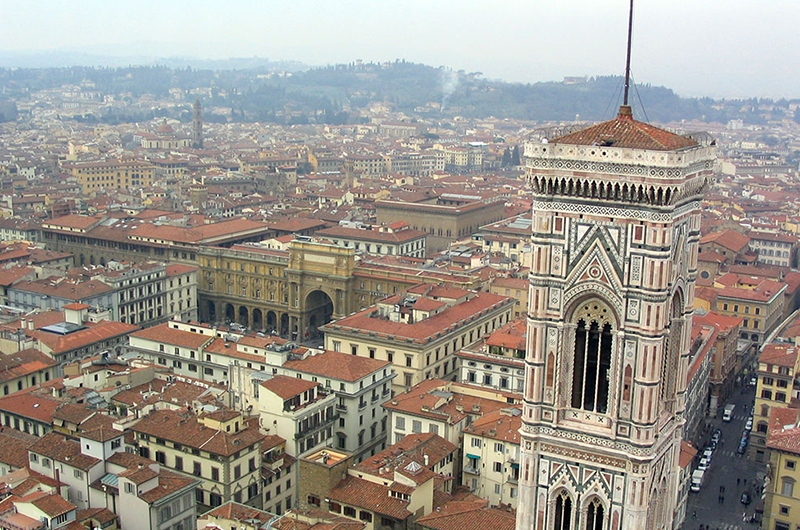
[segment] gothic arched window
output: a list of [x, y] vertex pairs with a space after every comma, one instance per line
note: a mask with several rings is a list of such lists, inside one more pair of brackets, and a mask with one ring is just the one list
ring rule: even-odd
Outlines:
[[599, 499], [595, 497], [588, 505], [586, 511], [586, 518], [585, 530], [603, 530], [604, 508]]
[[683, 326], [682, 315], [682, 304], [680, 294], [673, 296], [670, 313], [669, 332], [664, 348], [661, 375], [660, 400], [662, 409], [670, 413], [675, 413], [675, 403], [678, 389], [677, 381], [679, 374], [680, 349], [682, 341]]
[[608, 308], [600, 302], [588, 302], [581, 310], [577, 318], [574, 344], [571, 407], [599, 413], [607, 413], [608, 405], [613, 337]]
[[553, 530], [571, 530], [572, 500], [566, 491], [563, 491], [556, 497], [554, 523]]

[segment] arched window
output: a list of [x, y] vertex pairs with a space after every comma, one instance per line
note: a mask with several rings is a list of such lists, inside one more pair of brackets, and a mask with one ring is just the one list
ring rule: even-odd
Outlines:
[[566, 491], [563, 491], [556, 497], [554, 523], [553, 530], [572, 530], [571, 520], [572, 510], [572, 500]]
[[769, 415], [769, 405], [765, 404], [762, 404], [760, 408], [760, 415], [766, 417], [770, 416]]
[[603, 530], [604, 508], [599, 499], [595, 497], [588, 505], [586, 511], [586, 518], [585, 530]]
[[680, 349], [682, 338], [683, 325], [682, 316], [682, 304], [680, 294], [676, 294], [672, 299], [670, 314], [669, 332], [663, 353], [661, 375], [660, 400], [662, 409], [670, 413], [674, 413], [677, 396], [677, 383], [679, 368]]
[[591, 301], [583, 305], [576, 316], [577, 320], [573, 357], [573, 366], [571, 400], [571, 407], [599, 413], [606, 413], [608, 405], [612, 345], [613, 340], [609, 309], [600, 301]]

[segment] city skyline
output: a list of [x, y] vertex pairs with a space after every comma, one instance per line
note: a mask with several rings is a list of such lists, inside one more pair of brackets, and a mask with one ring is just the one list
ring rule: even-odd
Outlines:
[[[621, 75], [623, 71], [628, 2], [599, 3], [580, 0], [529, 5], [503, 0], [490, 8], [473, 1], [428, 3], [371, 3], [349, 0], [327, 5], [302, 0], [291, 5], [240, 0], [223, 6], [181, 1], [163, 4], [147, 1], [133, 5], [109, 4], [87, 0], [69, 7], [48, 1], [33, 7], [21, 3], [8, 10], [0, 27], [0, 48], [6, 51], [0, 58], [0, 66], [19, 66], [34, 53], [58, 51], [97, 56], [214, 59], [258, 56], [319, 66], [360, 60], [381, 62], [398, 59], [483, 73], [486, 78], [517, 82], [559, 81], [565, 76]], [[698, 3], [685, 0], [665, 3], [643, 0], [635, 5], [632, 73], [636, 82], [667, 86], [683, 96], [800, 98], [796, 63], [800, 65], [800, 39], [791, 26], [800, 14], [800, 4], [778, 0], [754, 22], [752, 4], [743, 0]]]

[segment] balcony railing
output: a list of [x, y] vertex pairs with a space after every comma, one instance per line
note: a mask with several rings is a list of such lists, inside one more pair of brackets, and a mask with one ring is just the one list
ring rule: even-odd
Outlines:
[[307, 436], [311, 433], [321, 430], [326, 427], [338, 421], [339, 415], [334, 413], [330, 418], [304, 428], [299, 429], [294, 436], [295, 439], [299, 439]]
[[348, 405], [341, 404], [337, 404], [335, 407], [337, 412], [339, 412], [346, 413], [348, 409], [347, 406]]
[[475, 475], [480, 475], [480, 469], [476, 467], [469, 466], [465, 466], [463, 470], [464, 470], [464, 473]]

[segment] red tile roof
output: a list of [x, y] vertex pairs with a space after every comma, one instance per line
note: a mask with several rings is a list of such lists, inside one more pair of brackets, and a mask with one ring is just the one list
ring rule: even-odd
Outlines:
[[727, 229], [721, 232], [716, 232], [708, 234], [702, 237], [700, 241], [700, 246], [709, 243], [715, 243], [737, 253], [743, 250], [749, 242], [750, 238], [733, 230]]
[[468, 427], [464, 429], [464, 432], [478, 436], [509, 442], [516, 444], [520, 444], [520, 436], [519, 432], [522, 423], [521, 408], [517, 407], [490, 412], [477, 419]]
[[129, 336], [143, 339], [183, 347], [193, 349], [198, 349], [211, 342], [214, 338], [210, 336], [172, 328], [168, 322], [133, 332]]
[[301, 360], [289, 360], [284, 363], [284, 368], [331, 378], [353, 382], [389, 366], [390, 362], [327, 350], [315, 355], [310, 355]]
[[320, 383], [294, 377], [279, 375], [272, 376], [272, 378], [261, 383], [262, 387], [276, 394], [285, 400], [301, 394], [318, 386], [321, 386]]
[[559, 144], [590, 145], [602, 145], [620, 148], [643, 149], [662, 151], [669, 151], [698, 146], [697, 142], [693, 140], [633, 119], [631, 115], [626, 115], [621, 107], [620, 113], [616, 118], [557, 138], [551, 139], [550, 143]]
[[766, 445], [771, 449], [776, 449], [789, 452], [800, 455], [800, 409], [790, 408], [772, 407], [770, 411], [769, 425], [767, 436]]
[[514, 530], [516, 522], [516, 512], [488, 507], [486, 501], [464, 501], [460, 502], [451, 502], [446, 504], [439, 510], [417, 519], [417, 525], [425, 529], [438, 530], [483, 530], [487, 529], [498, 530]]
[[0, 355], [0, 384], [44, 370], [57, 366], [59, 364], [50, 357], [38, 350], [32, 348], [5, 355]]
[[407, 510], [408, 502], [389, 496], [389, 487], [348, 475], [329, 492], [328, 498], [333, 501], [353, 506], [402, 521], [409, 517], [413, 514]]
[[396, 322], [372, 316], [376, 308], [371, 307], [353, 315], [345, 317], [323, 326], [325, 332], [377, 333], [402, 339], [409, 339], [419, 342], [431, 341], [434, 336], [447, 331], [450, 326], [457, 325], [461, 322], [476, 315], [516, 303], [514, 299], [485, 292], [476, 293], [469, 300], [456, 304], [429, 317], [412, 323]]
[[792, 368], [796, 365], [798, 354], [798, 350], [792, 345], [771, 343], [765, 345], [758, 359], [759, 363], [764, 363]]
[[237, 432], [225, 432], [210, 428], [199, 422], [196, 417], [190, 414], [172, 410], [161, 410], [152, 412], [130, 429], [134, 432], [143, 433], [175, 442], [191, 448], [201, 448], [205, 451], [223, 456], [227, 456], [260, 443], [264, 435], [259, 433], [257, 429], [252, 427], [241, 429]]
[[97, 465], [102, 464], [102, 460], [86, 455], [81, 452], [81, 446], [79, 442], [68, 439], [64, 435], [54, 432], [50, 432], [38, 440], [30, 447], [30, 451], [76, 468], [87, 471]]
[[57, 354], [67, 352], [73, 350], [99, 342], [130, 333], [138, 328], [137, 326], [113, 321], [107, 321], [103, 320], [87, 328], [70, 333], [66, 335], [60, 335], [41, 330], [28, 331], [28, 335], [36, 339], [47, 346], [50, 350], [50, 354]]

